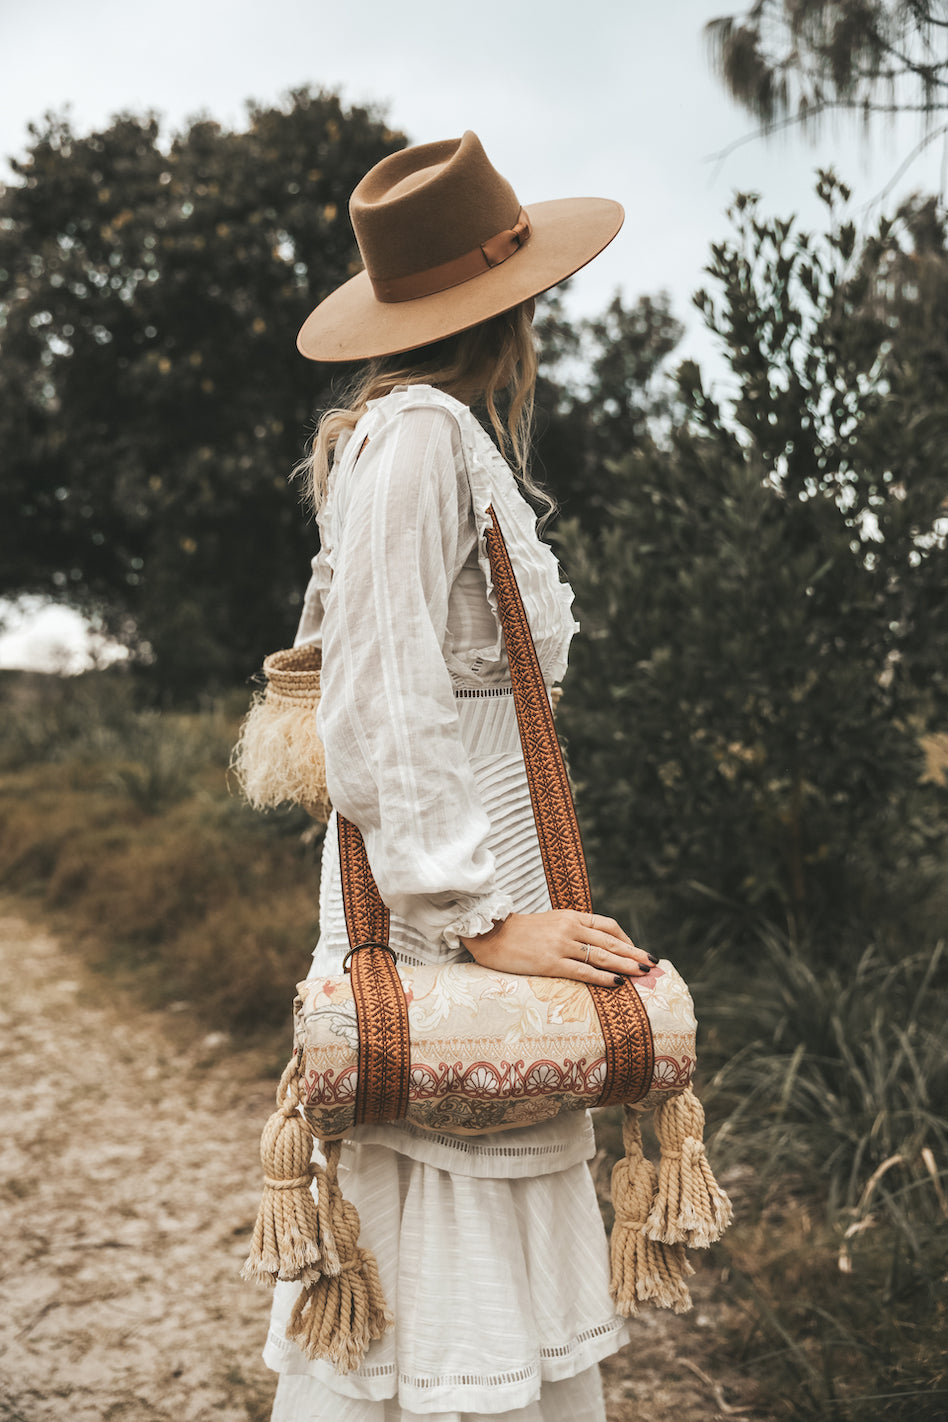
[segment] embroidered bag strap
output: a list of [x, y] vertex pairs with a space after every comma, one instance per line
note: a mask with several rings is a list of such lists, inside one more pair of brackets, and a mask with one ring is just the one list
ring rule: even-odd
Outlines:
[[[493, 528], [486, 534], [491, 570], [507, 652], [522, 748], [544, 870], [553, 908], [592, 913], [592, 900], [578, 822], [549, 699], [517, 581], [495, 511], [489, 508]], [[646, 1010], [633, 984], [628, 980], [620, 987], [589, 986], [604, 1038], [606, 1055], [605, 1081], [597, 1106], [642, 1099], [650, 1087], [654, 1066], [654, 1047]]]
[[410, 1071], [410, 1036], [407, 1005], [394, 955], [388, 945], [389, 916], [371, 872], [361, 831], [342, 815], [338, 816], [338, 837], [344, 907], [350, 950], [344, 961], [344, 971], [349, 971], [356, 1012], [359, 1042], [355, 1110], [355, 1123], [378, 1124], [403, 1118], [407, 1114]]
[[[592, 912], [591, 895], [580, 833], [548, 696], [516, 578], [495, 511], [489, 507], [492, 526], [487, 535], [488, 554], [509, 664], [519, 731], [543, 865], [553, 908]], [[647, 1094], [653, 1074], [654, 1050], [647, 1012], [631, 981], [616, 988], [589, 987], [605, 1041], [606, 1073], [598, 1105], [633, 1102]], [[404, 1057], [387, 1064], [405, 1084], [404, 1097], [407, 1108], [408, 1052], [407, 1009], [394, 961], [384, 949], [388, 936], [388, 917], [369, 867], [361, 832], [338, 814], [342, 890], [353, 965], [369, 954], [353, 951], [363, 945], [377, 959], [388, 958], [405, 1014]], [[359, 1115], [363, 1076], [380, 1069], [367, 1060], [363, 1074], [363, 1038], [371, 1034], [364, 1029], [381, 1021], [385, 1008], [375, 1003], [361, 1008], [357, 997], [360, 1047], [356, 1121], [398, 1120], [398, 1116]], [[385, 1110], [380, 1079], [368, 1082], [365, 1110]], [[394, 994], [387, 989], [389, 1010], [395, 1012]], [[357, 981], [353, 967], [353, 992]]]

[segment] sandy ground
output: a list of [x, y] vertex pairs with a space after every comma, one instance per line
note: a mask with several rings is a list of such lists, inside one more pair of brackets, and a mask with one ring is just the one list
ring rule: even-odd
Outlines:
[[[275, 1382], [259, 1360], [270, 1294], [238, 1280], [259, 1196], [258, 1137], [275, 1089], [259, 1058], [239, 1052], [222, 1033], [204, 1033], [187, 1013], [145, 1013], [68, 954], [64, 944], [28, 925], [9, 907], [0, 917], [0, 1193], [4, 1223], [0, 1271], [0, 1418], [5, 1422], [266, 1422]], [[751, 1404], [748, 1383], [715, 1361], [715, 1325], [725, 1304], [719, 1281], [706, 1269], [698, 1276], [695, 1311], [681, 1319], [653, 1311], [639, 1321], [637, 1342], [604, 1367], [610, 1422], [706, 1422], [733, 1417], [768, 1422]]]

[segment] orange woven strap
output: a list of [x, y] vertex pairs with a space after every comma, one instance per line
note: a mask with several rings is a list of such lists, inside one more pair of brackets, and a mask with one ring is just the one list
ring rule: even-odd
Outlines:
[[362, 835], [358, 828], [341, 815], [337, 815], [338, 839], [346, 926], [351, 949], [365, 942], [387, 943], [389, 934], [389, 912], [381, 898], [369, 864]]
[[637, 990], [630, 979], [626, 979], [621, 986], [613, 987], [588, 986], [597, 1012], [605, 1044], [606, 1067], [602, 1091], [595, 1105], [631, 1104], [642, 1099], [650, 1090], [654, 1072], [654, 1043], [647, 1011]]
[[354, 1107], [356, 1124], [379, 1124], [404, 1118], [407, 1114], [410, 1072], [410, 1033], [407, 1004], [394, 956], [388, 946], [389, 915], [373, 878], [360, 831], [349, 821], [338, 815], [338, 831], [345, 914], [351, 948], [345, 964], [350, 972], [359, 1038], [357, 1083]]
[[406, 999], [392, 951], [384, 944], [363, 944], [353, 953], [350, 970], [359, 1034], [358, 1072], [354, 1107], [356, 1124], [380, 1124], [401, 1119], [407, 1115], [410, 1077], [410, 1033]]
[[551, 706], [510, 557], [493, 506], [487, 508], [493, 524], [486, 536], [493, 581], [509, 664], [519, 731], [542, 859], [553, 908], [592, 912], [592, 902], [584, 853], [567, 775], [554, 724]]
[[[493, 527], [487, 533], [488, 554], [510, 668], [519, 731], [543, 865], [553, 908], [592, 912], [592, 901], [580, 831], [548, 695], [510, 557], [493, 506], [488, 507]], [[654, 1046], [647, 1011], [631, 981], [627, 980], [619, 987], [589, 986], [605, 1042], [606, 1068], [603, 1089], [596, 1105], [634, 1102], [648, 1094], [654, 1069]]]

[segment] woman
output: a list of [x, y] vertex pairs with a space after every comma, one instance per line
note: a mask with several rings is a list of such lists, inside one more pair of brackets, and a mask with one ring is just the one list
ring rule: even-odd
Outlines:
[[[321, 538], [297, 639], [323, 646], [320, 721], [331, 801], [362, 832], [373, 873], [391, 916], [390, 944], [404, 963], [469, 961], [516, 973], [547, 974], [611, 986], [652, 966], [612, 919], [551, 909], [535, 830], [485, 544], [491, 505], [504, 532], [547, 685], [563, 677], [572, 633], [571, 597], [512, 472], [533, 493], [526, 466], [536, 361], [532, 341], [533, 298], [589, 261], [613, 238], [623, 220], [619, 205], [595, 198], [544, 203], [525, 212], [472, 133], [408, 150], [382, 160], [355, 189], [350, 212], [367, 269], [318, 306], [300, 332], [299, 349], [312, 360], [366, 360], [346, 408], [329, 412], [320, 424], [310, 465]], [[407, 1125], [357, 1126], [343, 1151], [339, 1175], [362, 1220], [362, 1242], [374, 1251], [396, 1323], [355, 1371], [340, 1377], [325, 1363], [309, 1362], [284, 1333], [297, 1286], [279, 1284], [265, 1358], [280, 1373], [274, 1422], [392, 1422], [418, 1416], [456, 1421], [498, 1415], [521, 1422], [584, 1422], [604, 1415], [597, 1363], [629, 1338], [609, 1296], [606, 1242], [587, 1162], [595, 1150], [589, 1114], [574, 1113], [529, 1128], [478, 1137], [430, 1134]], [[315, 974], [338, 973], [348, 945], [341, 898], [337, 839], [331, 823], [325, 842]], [[505, 459], [471, 411], [485, 411]]]

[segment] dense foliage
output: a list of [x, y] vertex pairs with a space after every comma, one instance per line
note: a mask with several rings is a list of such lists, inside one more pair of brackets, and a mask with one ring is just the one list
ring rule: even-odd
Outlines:
[[921, 730], [943, 721], [948, 697], [948, 600], [944, 508], [948, 468], [947, 340], [948, 264], [944, 229], [930, 204], [913, 205], [860, 244], [839, 211], [846, 191], [823, 175], [830, 230], [815, 237], [764, 215], [753, 197], [735, 201], [735, 239], [716, 246], [708, 271], [715, 291], [695, 298], [722, 343], [737, 386], [727, 409], [715, 402], [691, 362], [678, 370], [685, 416], [665, 447], [648, 442], [621, 463], [622, 491], [599, 530], [568, 520], [558, 535], [578, 596], [585, 636], [578, 640], [563, 715], [596, 870], [609, 901], [633, 912], [657, 904], [681, 931], [683, 910], [722, 916], [733, 933], [735, 916], [772, 915], [795, 930], [893, 919], [921, 892], [917, 872], [942, 830], [934, 785], [922, 786]]
[[586, 528], [599, 528], [608, 518], [608, 506], [621, 492], [625, 481], [616, 461], [649, 443], [655, 431], [670, 426], [676, 407], [675, 390], [667, 375], [667, 361], [683, 335], [684, 327], [672, 313], [668, 293], [642, 296], [630, 307], [618, 293], [600, 318], [569, 322], [558, 292], [541, 297], [536, 322], [540, 354], [540, 374], [538, 382], [536, 460], [539, 472], [554, 491], [563, 515], [578, 517]]
[[334, 96], [301, 92], [282, 108], [253, 108], [243, 133], [201, 120], [166, 145], [154, 118], [120, 117], [102, 131], [81, 135], [55, 117], [33, 132], [28, 155], [14, 166], [18, 179], [0, 194], [0, 437], [5, 454], [0, 495], [0, 594], [36, 592], [80, 606], [154, 665], [154, 680], [165, 696], [241, 679], [259, 664], [260, 653], [291, 634], [311, 543], [286, 481], [315, 410], [329, 401], [326, 371], [298, 358], [293, 339], [305, 311], [353, 272], [359, 259], [347, 217], [347, 194], [370, 165], [405, 142], [376, 115], [360, 107], [345, 111]]

